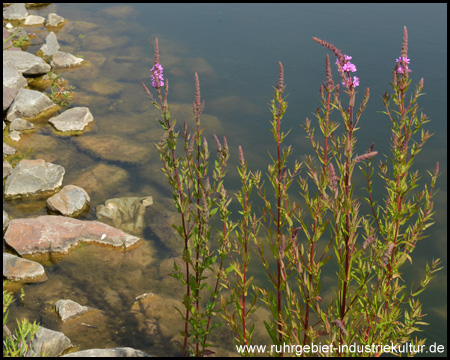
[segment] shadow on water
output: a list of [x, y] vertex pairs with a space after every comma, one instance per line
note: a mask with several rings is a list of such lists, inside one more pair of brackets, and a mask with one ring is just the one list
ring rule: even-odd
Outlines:
[[166, 245], [164, 241], [162, 241], [160, 237], [153, 231], [151, 227], [147, 225], [143, 228], [142, 236], [145, 240], [149, 240], [157, 251], [157, 257], [160, 258], [168, 258], [176, 255], [173, 250]]

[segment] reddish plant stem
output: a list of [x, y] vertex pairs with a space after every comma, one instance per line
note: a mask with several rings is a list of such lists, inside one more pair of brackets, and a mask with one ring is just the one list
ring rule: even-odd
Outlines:
[[352, 137], [353, 131], [353, 126], [352, 122], [353, 118], [353, 106], [350, 106], [349, 119], [349, 130], [347, 133], [348, 153], [347, 153], [345, 173], [345, 194], [347, 203], [346, 218], [345, 253], [345, 276], [343, 289], [342, 296], [340, 313], [342, 322], [346, 312], [346, 302], [348, 282], [348, 277], [350, 258], [349, 230], [350, 228], [350, 200], [349, 189], [351, 180], [350, 175], [350, 166], [352, 153], [351, 148]]
[[[243, 281], [243, 285], [241, 305], [242, 317], [243, 339], [246, 345], [248, 345], [248, 342], [246, 332], [246, 315], [245, 308], [246, 294], [245, 296], [246, 291], [245, 286], [246, 282], [247, 266], [247, 244], [248, 240], [247, 233], [247, 219], [244, 214], [244, 237], [243, 236], [244, 244], [244, 258]], [[247, 208], [248, 196], [245, 192], [244, 201], [244, 213], [246, 215]]]
[[[281, 240], [281, 199], [281, 169], [281, 157], [280, 153], [281, 137], [281, 101], [279, 101], [278, 106], [277, 129], [277, 156], [278, 178], [277, 213], [277, 244], [280, 244]], [[281, 345], [282, 337], [282, 327], [280, 322], [281, 318], [281, 258], [277, 258], [277, 306], [278, 320], [279, 342]], [[280, 356], [283, 356], [283, 351], [281, 351]], [[279, 94], [279, 95], [281, 99], [281, 94]]]
[[[393, 241], [394, 247], [389, 260], [388, 267], [388, 273], [387, 284], [390, 284], [391, 280], [391, 276], [393, 261], [395, 257], [397, 239], [400, 226], [400, 219], [397, 219], [395, 226], [394, 235]], [[404, 97], [405, 97], [403, 84], [401, 85], [399, 108], [399, 112], [401, 113], [401, 117], [402, 121], [405, 121], [406, 112], [404, 104]], [[398, 191], [397, 196], [397, 212], [400, 213], [402, 208], [402, 202], [403, 198], [402, 194]], [[400, 189], [400, 183], [402, 178], [404, 174], [397, 174], [397, 188]], [[406, 124], [403, 127], [403, 135], [406, 136], [407, 131]], [[388, 300], [385, 303], [385, 311], [387, 312], [389, 307]], [[402, 161], [405, 164], [406, 155]]]
[[[180, 210], [183, 202], [183, 194], [181, 189], [181, 185], [177, 167], [176, 164], [176, 160], [175, 149], [171, 149], [171, 154], [173, 165], [174, 173], [174, 177], [176, 181], [179, 199]], [[165, 120], [165, 125], [167, 129], [170, 129], [171, 127], [170, 121], [167, 116], [167, 108], [165, 102], [163, 102], [161, 93], [160, 88], [157, 88], [159, 103], [160, 101], [160, 107], [163, 111], [163, 115]], [[189, 312], [186, 308], [185, 324], [184, 329], [185, 335], [183, 345], [182, 356], [186, 357], [187, 339], [189, 319]], [[188, 251], [188, 246], [189, 232], [187, 229], [185, 218], [185, 214], [181, 211], [181, 217], [183, 230], [183, 234], [185, 242], [185, 251]], [[186, 296], [190, 298], [189, 273], [189, 265], [186, 261], [186, 280], [187, 284], [186, 291]], [[152, 100], [154, 101], [151, 94], [143, 83], [142, 84]], [[173, 129], [171, 131], [173, 134]]]

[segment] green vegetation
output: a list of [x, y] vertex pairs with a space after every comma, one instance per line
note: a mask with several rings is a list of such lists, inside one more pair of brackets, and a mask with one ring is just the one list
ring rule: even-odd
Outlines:
[[[29, 356], [32, 349], [31, 344], [40, 326], [36, 322], [30, 323], [28, 319], [23, 319], [20, 323], [17, 319], [17, 328], [13, 334], [6, 325], [9, 312], [8, 308], [14, 300], [13, 298], [13, 294], [5, 290], [3, 292], [3, 329], [4, 333], [3, 348], [3, 357], [24, 357]], [[20, 296], [22, 302], [25, 294], [24, 295], [23, 289]]]

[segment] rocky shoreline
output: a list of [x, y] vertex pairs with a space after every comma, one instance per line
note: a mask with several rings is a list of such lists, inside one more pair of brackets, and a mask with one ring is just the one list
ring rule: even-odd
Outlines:
[[[38, 262], [23, 258], [23, 256], [51, 256], [55, 253], [66, 254], [82, 242], [87, 243], [94, 242], [124, 251], [140, 244], [140, 238], [120, 230], [116, 226], [135, 232], [142, 230], [144, 209], [153, 203], [152, 197], [111, 199], [97, 209], [99, 219], [111, 222], [113, 226], [96, 221], [75, 219], [90, 208], [90, 195], [81, 187], [70, 183], [63, 187], [65, 170], [61, 165], [40, 159], [23, 159], [15, 164], [12, 160], [17, 152], [14, 147], [5, 143], [5, 136], [10, 144], [19, 141], [23, 134], [34, 129], [33, 121], [43, 116], [53, 115], [48, 121], [61, 136], [80, 135], [89, 130], [95, 120], [88, 107], [75, 107], [56, 114], [63, 109], [41, 91], [28, 89], [29, 81], [39, 76], [48, 77], [47, 73], [63, 69], [73, 69], [84, 65], [86, 60], [61, 51], [57, 38], [52, 29], [64, 26], [67, 21], [56, 13], [50, 13], [47, 18], [28, 14], [25, 4], [4, 5], [3, 17], [4, 21], [3, 34], [4, 45], [3, 58], [3, 101], [4, 123], [3, 161], [4, 199], [18, 201], [37, 197], [46, 199], [47, 215], [31, 218], [10, 219], [9, 215], [3, 210], [4, 251], [3, 256], [3, 279], [25, 283], [34, 283], [47, 281], [45, 267]], [[4, 42], [17, 30], [10, 22], [22, 21], [25, 27], [44, 24], [49, 31], [44, 44], [35, 55], [12, 46], [11, 40]], [[32, 346], [35, 353], [39, 354], [43, 344], [47, 356], [58, 356], [72, 347], [71, 341], [63, 333], [40, 327]], [[99, 311], [87, 306], [83, 306], [69, 299], [60, 299], [53, 306], [62, 323], [88, 312]], [[90, 349], [62, 356], [149, 356], [143, 352], [130, 348]], [[22, 28], [16, 35], [16, 39], [29, 36]], [[140, 156], [146, 156], [148, 149], [138, 149]], [[18, 256], [5, 252], [5, 243], [8, 251], [16, 252]], [[128, 159], [134, 155], [124, 153], [124, 160]], [[81, 136], [78, 141], [85, 142]]]

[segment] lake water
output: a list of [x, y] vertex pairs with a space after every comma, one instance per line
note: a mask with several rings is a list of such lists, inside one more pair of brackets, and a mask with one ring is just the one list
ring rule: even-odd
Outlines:
[[[368, 106], [359, 123], [357, 153], [363, 153], [373, 141], [379, 154], [389, 154], [389, 120], [383, 113], [382, 95], [390, 86], [395, 59], [400, 56], [403, 26], [408, 28], [412, 88], [423, 76], [426, 96], [419, 98], [420, 107], [432, 121], [424, 126], [434, 134], [418, 157], [415, 166], [427, 182], [436, 162], [440, 162], [439, 193], [434, 199], [435, 225], [427, 230], [428, 238], [420, 241], [413, 255], [415, 267], [405, 267], [405, 279], [414, 280], [415, 288], [424, 274], [425, 263], [439, 256], [446, 266], [447, 227], [447, 5], [423, 4], [342, 5], [338, 4], [143, 4], [121, 5], [93, 4], [52, 4], [46, 8], [29, 12], [44, 16], [54, 11], [69, 20], [57, 35], [63, 51], [83, 56], [91, 64], [83, 68], [64, 72], [62, 76], [75, 88], [74, 106], [88, 106], [94, 115], [95, 127], [83, 136], [111, 135], [153, 149], [144, 161], [123, 163], [82, 149], [75, 138], [59, 137], [46, 122], [39, 123], [34, 134], [25, 136], [18, 147], [25, 153], [63, 165], [66, 170], [64, 185], [72, 183], [92, 185], [90, 213], [83, 218], [94, 219], [96, 206], [113, 197], [152, 195], [155, 201], [148, 220], [150, 224], [142, 247], [126, 253], [90, 246], [81, 247], [63, 259], [46, 267], [49, 280], [45, 283], [25, 286], [25, 302], [23, 307], [13, 306], [10, 317], [27, 316], [50, 328], [63, 331], [79, 348], [129, 346], [160, 355], [172, 355], [177, 352], [159, 339], [151, 339], [142, 332], [142, 324], [128, 312], [134, 297], [146, 292], [175, 295], [177, 283], [168, 281], [163, 275], [168, 257], [180, 255], [177, 240], [168, 239], [167, 223], [176, 218], [171, 201], [171, 193], [160, 172], [159, 158], [154, 146], [162, 132], [155, 120], [158, 115], [142, 89], [141, 80], [151, 87], [150, 69], [153, 65], [153, 47], [155, 35], [159, 38], [160, 62], [170, 83], [169, 103], [178, 123], [192, 120], [192, 101], [194, 97], [194, 72], [199, 74], [202, 97], [206, 102], [203, 119], [211, 149], [215, 147], [212, 134], [226, 135], [231, 151], [227, 188], [230, 193], [239, 189], [237, 146], [242, 145], [250, 169], [267, 169], [269, 149], [274, 154], [273, 136], [269, 129], [270, 112], [267, 107], [278, 79], [278, 61], [283, 61], [288, 107], [283, 124], [284, 130], [293, 129], [285, 141], [295, 147], [292, 160], [313, 152], [302, 126], [307, 116], [314, 121], [314, 111], [319, 105], [319, 86], [325, 79], [324, 64], [327, 51], [334, 64], [334, 57], [329, 51], [312, 40], [313, 36], [334, 44], [345, 54], [352, 56], [360, 82], [356, 103], [360, 103], [365, 88], [370, 87], [371, 95]], [[418, 337], [427, 337], [427, 345], [437, 344], [446, 345], [447, 303], [446, 293], [447, 277], [445, 268], [422, 295], [425, 322], [430, 323]], [[79, 324], [61, 326], [50, 307], [62, 294], [74, 300], [103, 310], [97, 330], [87, 329]], [[4, 202], [4, 207], [13, 217], [36, 216], [46, 213], [44, 200]], [[27, 50], [35, 54], [48, 33], [43, 27], [31, 27], [38, 36]], [[101, 164], [107, 164], [118, 179], [109, 172], [93, 171]], [[361, 175], [356, 174], [356, 194], [364, 185]], [[98, 184], [93, 186], [85, 177], [94, 177]], [[335, 83], [339, 77], [333, 66]], [[233, 344], [228, 338], [223, 344]]]

